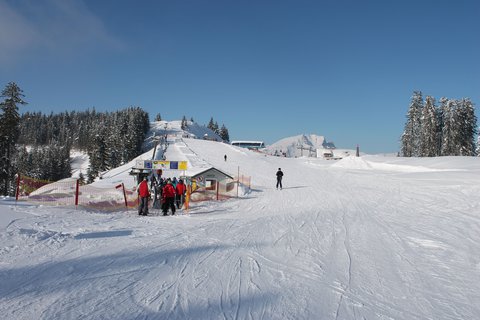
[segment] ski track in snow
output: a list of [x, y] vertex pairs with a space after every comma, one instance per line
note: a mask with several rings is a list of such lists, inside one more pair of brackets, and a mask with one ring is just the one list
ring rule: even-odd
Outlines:
[[[456, 180], [435, 171], [418, 174], [417, 179], [409, 173], [370, 170], [332, 166], [331, 162], [267, 157], [219, 143], [186, 139], [176, 143], [170, 152], [198, 167], [214, 166], [235, 175], [237, 171], [252, 176], [252, 191], [246, 195], [229, 201], [195, 203], [188, 214], [182, 212], [176, 217], [138, 217], [134, 212], [100, 213], [61, 208], [10, 207], [27, 214], [7, 224], [0, 234], [0, 311], [5, 319], [418, 319], [475, 319], [480, 313], [480, 205], [472, 195], [479, 195], [478, 170]], [[285, 173], [283, 190], [275, 190], [275, 170], [281, 166]]]

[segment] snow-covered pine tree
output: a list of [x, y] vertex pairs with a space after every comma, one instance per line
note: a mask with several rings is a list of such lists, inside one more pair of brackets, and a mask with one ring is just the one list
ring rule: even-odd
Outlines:
[[43, 164], [41, 168], [42, 172], [42, 179], [45, 180], [55, 181], [59, 179], [57, 179], [57, 173], [59, 161], [58, 160], [58, 156], [56, 152], [57, 147], [55, 143], [49, 146], [42, 149], [42, 156], [41, 160], [40, 160]]
[[458, 107], [457, 109], [459, 122], [458, 131], [458, 138], [459, 154], [463, 156], [475, 156], [475, 136], [477, 132], [476, 128], [477, 118], [475, 115], [474, 105], [468, 98], [464, 98], [458, 102]]
[[217, 122], [215, 120], [215, 123], [212, 130], [217, 134], [219, 134], [219, 126]]
[[105, 140], [104, 131], [94, 137], [94, 145], [92, 149], [89, 153], [90, 160], [90, 164], [92, 168], [92, 172], [96, 172], [98, 173], [104, 171], [108, 169], [108, 155], [107, 150], [108, 152], [107, 146]]
[[5, 98], [3, 102], [0, 103], [1, 114], [0, 115], [0, 148], [1, 152], [0, 157], [0, 180], [3, 182], [0, 186], [0, 194], [7, 195], [11, 195], [14, 190], [14, 179], [15, 173], [12, 167], [12, 158], [16, 151], [15, 145], [19, 134], [19, 123], [20, 117], [18, 111], [18, 104], [25, 105], [23, 90], [19, 88], [15, 82], [9, 82], [2, 92], [0, 97]]
[[452, 156], [456, 154], [456, 151], [454, 130], [456, 126], [455, 123], [455, 118], [454, 116], [455, 112], [456, 104], [455, 100], [450, 100], [442, 97], [441, 102], [440, 111], [442, 114], [442, 125], [441, 148], [440, 155], [445, 156]]
[[181, 129], [184, 130], [188, 127], [188, 123], [186, 118], [184, 115], [181, 122]]
[[438, 155], [437, 144], [438, 139], [437, 134], [438, 120], [437, 113], [435, 105], [435, 100], [432, 96], [427, 96], [425, 102], [425, 106], [422, 110], [421, 127], [421, 157], [433, 157]]
[[85, 183], [85, 177], [83, 173], [81, 172], [80, 171], [79, 176], [78, 180], [79, 178], [79, 183], [80, 185], [84, 185]]
[[98, 176], [98, 172], [94, 172], [93, 170], [94, 170], [90, 165], [87, 169], [87, 183], [89, 184], [94, 182], [96, 177]]
[[71, 176], [70, 151], [67, 145], [62, 145], [56, 142], [43, 148], [41, 158], [39, 161], [43, 163], [41, 170], [41, 179], [52, 181], [57, 181], [61, 179], [66, 178]]
[[221, 129], [220, 127], [220, 132], [219, 134], [223, 141], [228, 142], [230, 141], [229, 137], [229, 133], [227, 128], [226, 128], [224, 124], [223, 123]]
[[413, 146], [414, 140], [413, 142], [412, 127], [412, 122], [408, 121], [405, 123], [404, 132], [402, 133], [401, 140], [401, 155], [405, 157], [412, 157], [413, 155]]
[[110, 131], [106, 138], [106, 145], [108, 157], [107, 162], [107, 168], [115, 168], [123, 164], [122, 159], [122, 146], [119, 138], [120, 136], [120, 128], [116, 126], [112, 126]]
[[23, 146], [18, 148], [17, 155], [17, 172], [23, 175], [27, 175], [27, 174], [31, 167], [31, 158], [30, 154], [25, 146]]
[[160, 113], [156, 113], [158, 114], [156, 115], [154, 121], [162, 121], [162, 118]]
[[[477, 135], [477, 139], [476, 154], [479, 158], [480, 156], [480, 134], [478, 137]], [[479, 129], [477, 126], [477, 132], [479, 132], [480, 127]]]
[[36, 146], [32, 149], [31, 149], [29, 153], [31, 158], [31, 161], [29, 162], [30, 166], [27, 171], [23, 172], [22, 173], [30, 177], [38, 179], [42, 179], [42, 174], [41, 170], [43, 166], [43, 164], [41, 161], [43, 155], [40, 152], [39, 148]]
[[401, 152], [404, 157], [420, 156], [420, 146], [421, 120], [421, 114], [423, 106], [423, 99], [421, 91], [414, 91], [413, 94], [407, 115], [407, 120], [405, 126], [404, 131], [401, 138]]
[[215, 127], [215, 123], [213, 119], [213, 118], [212, 116], [207, 126], [207, 128], [208, 128], [213, 131], [214, 131]]
[[444, 122], [443, 117], [442, 106], [449, 100], [443, 97], [440, 100], [440, 107], [436, 107], [437, 124], [436, 133], [436, 139], [437, 137], [436, 144], [436, 153], [439, 157], [441, 154], [443, 136], [443, 128]]

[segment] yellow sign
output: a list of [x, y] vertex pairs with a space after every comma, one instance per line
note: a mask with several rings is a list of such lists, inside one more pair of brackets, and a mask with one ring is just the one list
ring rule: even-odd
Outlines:
[[187, 163], [189, 162], [185, 161], [180, 161], [178, 165], [178, 170], [187, 170]]

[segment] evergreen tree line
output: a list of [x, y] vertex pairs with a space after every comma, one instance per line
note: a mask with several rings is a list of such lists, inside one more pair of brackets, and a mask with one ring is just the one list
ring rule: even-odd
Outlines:
[[217, 121], [214, 121], [213, 117], [212, 116], [207, 126], [207, 128], [211, 129], [214, 132], [221, 137], [223, 141], [228, 142], [230, 141], [229, 137], [229, 133], [228, 130], [224, 124], [219, 128]]
[[[226, 142], [230, 142], [229, 134], [228, 130], [224, 124], [223, 123], [221, 127], [220, 128], [217, 121], [214, 121], [214, 120], [212, 116], [207, 126], [207, 128], [211, 129], [213, 132], [220, 136], [223, 141]], [[185, 114], [182, 118], [181, 123], [181, 129], [185, 131], [188, 127], [188, 122], [186, 117]], [[155, 121], [162, 121], [162, 118], [159, 112], [155, 117]], [[189, 121], [193, 123], [194, 121], [193, 117], [191, 117]]]
[[66, 178], [71, 176], [70, 149], [66, 146], [56, 144], [39, 147], [34, 147], [29, 152], [25, 146], [23, 146], [18, 148], [16, 163], [16, 171], [21, 174], [37, 179], [52, 181], [55, 181]]
[[444, 98], [440, 98], [440, 103], [437, 107], [434, 97], [428, 96], [424, 100], [421, 91], [414, 91], [407, 115], [404, 131], [401, 137], [401, 155], [407, 157], [461, 156], [476, 156], [475, 136], [477, 132], [477, 119], [473, 103], [467, 97], [459, 100]]
[[[139, 107], [130, 107], [123, 110], [112, 112], [98, 112], [94, 109], [81, 112], [76, 111], [45, 115], [40, 112], [23, 114], [20, 119], [19, 129], [20, 133], [18, 141], [18, 145], [41, 146], [49, 146], [49, 149], [55, 149], [60, 145], [68, 152], [62, 153], [65, 157], [69, 157], [70, 148], [86, 151], [90, 158], [90, 166], [88, 170], [88, 181], [92, 182], [101, 172], [123, 164], [138, 156], [142, 151], [142, 145], [149, 127], [149, 115]], [[49, 153], [37, 152], [33, 156], [48, 157]], [[54, 178], [51, 174], [39, 174], [47, 180], [45, 176]], [[34, 159], [34, 163], [42, 162]], [[71, 176], [67, 172], [64, 176]]]
[[88, 173], [89, 182], [94, 180], [101, 172], [118, 166], [129, 161], [139, 155], [142, 151], [142, 147], [146, 134], [149, 129], [149, 114], [137, 107], [132, 107], [116, 112], [96, 112], [95, 109], [82, 112], [66, 112], [58, 114], [44, 115], [40, 112], [19, 114], [19, 106], [25, 104], [23, 90], [18, 87], [16, 83], [11, 82], [1, 91], [0, 112], [0, 195], [14, 195], [15, 189], [15, 177], [17, 173], [40, 179], [54, 181], [71, 176], [70, 155], [71, 147], [87, 152], [90, 157], [90, 165]]

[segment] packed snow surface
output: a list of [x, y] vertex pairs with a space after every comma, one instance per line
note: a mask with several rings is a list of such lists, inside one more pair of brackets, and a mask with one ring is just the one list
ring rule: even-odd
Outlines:
[[[269, 156], [217, 142], [184, 139], [171, 144], [167, 151], [167, 160], [188, 159], [190, 169], [212, 166], [232, 175], [240, 174], [252, 176], [252, 191], [229, 201], [195, 203], [188, 212], [180, 211], [178, 216], [139, 216], [133, 211], [111, 213], [86, 211], [73, 208], [38, 206], [6, 199], [0, 200], [0, 312], [2, 319], [478, 319], [480, 312], [480, 158], [452, 157], [423, 159], [368, 156], [331, 161], [311, 158], [285, 158]], [[131, 180], [126, 168], [106, 173], [101, 183], [105, 185]], [[284, 171], [283, 190], [275, 190], [275, 173], [279, 167]]]

